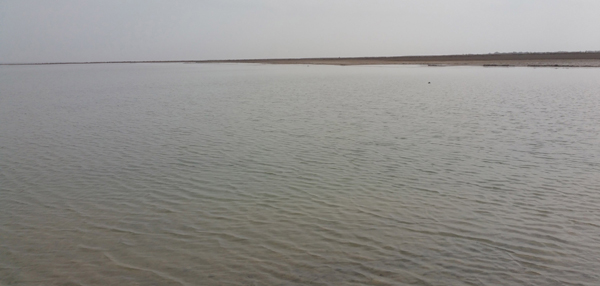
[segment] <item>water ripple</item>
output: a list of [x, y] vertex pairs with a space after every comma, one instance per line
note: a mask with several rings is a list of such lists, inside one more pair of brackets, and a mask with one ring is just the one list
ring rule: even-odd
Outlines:
[[434, 285], [597, 285], [600, 264], [600, 191], [600, 125], [598, 71], [587, 69], [511, 69], [392, 67], [318, 67], [219, 65], [67, 65], [52, 67], [1, 67], [0, 73], [18, 73], [23, 80], [8, 82], [0, 78], [0, 207], [0, 284], [5, 285]]

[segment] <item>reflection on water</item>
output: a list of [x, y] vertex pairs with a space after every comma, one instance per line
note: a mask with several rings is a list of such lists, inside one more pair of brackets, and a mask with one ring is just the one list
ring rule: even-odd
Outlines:
[[0, 66], [0, 285], [534, 285], [596, 285], [600, 279], [600, 86], [600, 69], [557, 69], [454, 67], [364, 67], [158, 64], [113, 65]]

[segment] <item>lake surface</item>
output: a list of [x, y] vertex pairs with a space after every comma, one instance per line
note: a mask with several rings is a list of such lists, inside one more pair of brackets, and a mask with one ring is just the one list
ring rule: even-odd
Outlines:
[[582, 69], [385, 66], [323, 66], [172, 64], [99, 64], [91, 65], [0, 66], [0, 285], [590, 285], [598, 285], [600, 265], [600, 69]]

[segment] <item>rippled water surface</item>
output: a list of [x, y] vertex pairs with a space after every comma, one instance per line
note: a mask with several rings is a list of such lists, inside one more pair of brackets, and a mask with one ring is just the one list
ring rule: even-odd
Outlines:
[[354, 67], [313, 66], [154, 64], [102, 65], [0, 66], [0, 285], [586, 285], [599, 285], [600, 253], [600, 69], [367, 66]]

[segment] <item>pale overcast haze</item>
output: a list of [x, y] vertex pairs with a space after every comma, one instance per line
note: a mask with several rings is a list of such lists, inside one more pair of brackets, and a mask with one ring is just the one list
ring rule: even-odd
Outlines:
[[517, 52], [574, 51], [600, 50], [600, 1], [596, 0], [438, 0], [248, 0], [94, 0], [0, 0], [0, 63], [29, 62], [179, 60], [274, 58], [382, 56]]

